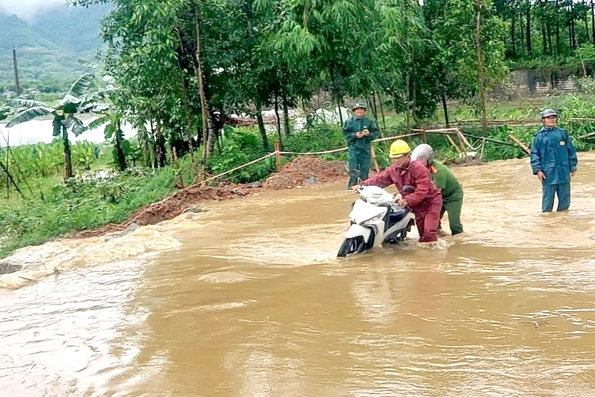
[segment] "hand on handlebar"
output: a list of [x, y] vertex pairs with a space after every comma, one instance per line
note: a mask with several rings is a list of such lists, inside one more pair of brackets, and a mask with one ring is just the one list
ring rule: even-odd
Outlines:
[[403, 198], [399, 198], [397, 201], [397, 204], [402, 207], [406, 207], [408, 204], [407, 200]]

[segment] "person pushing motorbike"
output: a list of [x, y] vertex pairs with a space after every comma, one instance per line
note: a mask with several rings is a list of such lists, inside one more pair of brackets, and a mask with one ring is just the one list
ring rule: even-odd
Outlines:
[[447, 211], [448, 217], [452, 236], [463, 232], [463, 227], [460, 218], [461, 210], [463, 202], [463, 191], [462, 187], [452, 172], [443, 164], [435, 160], [433, 149], [429, 144], [419, 144], [413, 151], [411, 155], [412, 160], [417, 160], [427, 167], [431, 174], [432, 180], [436, 186], [441, 192], [443, 202], [440, 214], [440, 220]]
[[[391, 184], [395, 185], [402, 196], [396, 203], [401, 206], [408, 206], [414, 214], [417, 228], [420, 236], [419, 242], [428, 242], [437, 241], [440, 213], [442, 206], [442, 197], [440, 191], [432, 181], [429, 170], [419, 161], [412, 161], [410, 154], [411, 150], [406, 141], [398, 139], [390, 145], [389, 156], [392, 160], [392, 164], [381, 172], [363, 181], [361, 185], [368, 185], [378, 186], [383, 188]], [[413, 192], [403, 190], [406, 185], [414, 186]]]

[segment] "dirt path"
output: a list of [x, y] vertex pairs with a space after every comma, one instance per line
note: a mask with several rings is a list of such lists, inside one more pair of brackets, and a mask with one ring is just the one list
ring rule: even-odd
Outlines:
[[123, 230], [133, 225], [139, 226], [152, 224], [171, 219], [187, 211], [198, 211], [193, 205], [210, 200], [225, 200], [238, 198], [268, 190], [290, 189], [300, 186], [305, 187], [325, 183], [346, 180], [348, 174], [344, 162], [336, 161], [325, 161], [312, 156], [300, 156], [285, 165], [280, 172], [272, 174], [262, 183], [238, 184], [231, 184], [221, 183], [216, 186], [198, 186], [181, 189], [159, 202], [140, 208], [124, 222], [117, 224], [109, 224], [96, 229], [72, 232], [72, 236], [78, 238], [96, 236]]

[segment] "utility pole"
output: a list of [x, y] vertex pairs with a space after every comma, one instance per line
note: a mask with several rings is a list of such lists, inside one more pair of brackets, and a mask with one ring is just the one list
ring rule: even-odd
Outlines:
[[16, 48], [12, 50], [13, 54], [13, 63], [15, 79], [15, 91], [17, 96], [19, 96], [21, 92], [19, 81], [18, 72], [17, 61]]

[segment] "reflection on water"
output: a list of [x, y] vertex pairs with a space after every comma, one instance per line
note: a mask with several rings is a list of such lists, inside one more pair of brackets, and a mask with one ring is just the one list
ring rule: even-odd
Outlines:
[[595, 227], [594, 178], [587, 172], [595, 160], [595, 154], [581, 153], [579, 173], [573, 183], [573, 202], [569, 213], [541, 214], [539, 186], [526, 160], [497, 162], [482, 166], [453, 169], [466, 188], [463, 221], [466, 233], [422, 250], [414, 233], [405, 244], [342, 259], [334, 258], [345, 229], [349, 203], [355, 198], [337, 186], [267, 193], [241, 200], [207, 204], [203, 213], [185, 215], [159, 225], [141, 228], [125, 235], [74, 241], [58, 241], [41, 247], [24, 249], [10, 261], [26, 265], [22, 272], [0, 277], [1, 295], [7, 309], [0, 313], [0, 388], [2, 395], [45, 396], [374, 396], [595, 396], [595, 349], [592, 342], [595, 329], [595, 259], [593, 255]]

